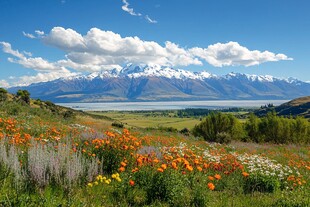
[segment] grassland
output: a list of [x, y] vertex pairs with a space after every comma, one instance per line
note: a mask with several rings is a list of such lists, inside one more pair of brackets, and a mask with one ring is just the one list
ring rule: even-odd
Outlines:
[[[35, 103], [32, 100], [31, 105], [8, 102], [0, 103], [0, 206], [129, 206], [209, 206], [213, 207], [228, 206], [252, 206], [256, 207], [267, 206], [303, 207], [310, 206], [310, 145], [286, 145], [247, 143], [235, 141], [230, 144], [209, 143], [190, 136], [184, 136], [176, 132], [146, 131], [140, 127], [173, 126], [180, 129], [184, 127], [192, 128], [186, 121], [199, 122], [199, 118], [178, 118], [174, 113], [152, 112], [146, 113], [112, 112], [88, 115], [80, 112], [68, 113], [66, 109], [43, 103]], [[110, 126], [116, 120], [127, 123], [130, 130]], [[168, 124], [172, 122], [177, 122], [176, 126]], [[150, 123], [143, 125], [150, 118]]]
[[124, 124], [126, 128], [151, 128], [168, 127], [172, 127], [180, 130], [186, 127], [190, 129], [200, 122], [199, 118], [191, 117], [187, 117], [181, 118], [176, 116], [176, 112], [168, 112], [163, 114], [163, 112], [134, 112], [126, 111], [128, 112], [118, 111], [109, 111], [107, 112], [92, 112], [92, 114], [103, 115], [111, 118]]

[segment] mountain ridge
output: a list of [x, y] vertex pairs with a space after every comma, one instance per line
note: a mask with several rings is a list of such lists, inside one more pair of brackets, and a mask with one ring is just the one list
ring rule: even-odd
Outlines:
[[28, 90], [34, 98], [47, 99], [56, 102], [83, 102], [128, 101], [167, 101], [190, 100], [201, 100], [234, 99], [238, 100], [243, 99], [249, 100], [254, 99], [292, 99], [310, 94], [310, 84], [293, 78], [283, 79], [278, 78], [268, 75], [251, 75], [239, 73], [232, 73], [222, 76], [213, 75], [205, 71], [199, 72], [195, 72], [179, 69], [175, 69], [165, 66], [153, 65], [138, 65], [128, 64], [124, 68], [92, 73], [87, 75], [80, 75], [66, 78], [62, 78], [52, 81], [32, 84], [26, 87], [18, 87], [10, 88], [9, 91], [14, 92], [21, 88]]

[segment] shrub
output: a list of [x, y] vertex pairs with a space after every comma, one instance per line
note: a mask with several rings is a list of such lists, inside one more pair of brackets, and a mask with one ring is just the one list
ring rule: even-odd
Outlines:
[[151, 179], [150, 185], [148, 186], [146, 191], [147, 193], [148, 202], [150, 203], [156, 201], [156, 200], [163, 201], [168, 203], [172, 206], [183, 206], [189, 202], [189, 195], [187, 191], [188, 190], [186, 185], [185, 178], [182, 174], [172, 170], [167, 170], [163, 172], [158, 172], [154, 174], [154, 175]]
[[180, 133], [186, 136], [189, 136], [190, 134], [190, 130], [187, 128], [182, 128], [184, 129], [180, 130]]
[[6, 89], [2, 88], [0, 88], [0, 102], [6, 101], [7, 99], [7, 93], [8, 93]]
[[252, 193], [256, 191], [258, 192], [267, 193], [273, 193], [278, 190], [280, 189], [280, 183], [277, 179], [273, 177], [260, 174], [254, 174], [245, 179], [246, 180], [244, 186], [244, 192], [247, 193]]
[[113, 122], [111, 125], [114, 127], [120, 128], [124, 128], [124, 124], [120, 122]]
[[217, 113], [212, 113], [206, 117], [202, 122], [195, 126], [193, 130], [193, 134], [196, 136], [201, 136], [207, 141], [216, 142], [217, 140], [218, 139], [222, 141], [228, 142], [231, 140], [229, 139], [234, 139], [238, 140], [242, 138], [244, 133], [242, 127], [241, 123], [238, 120], [238, 119], [233, 116], [229, 114]]

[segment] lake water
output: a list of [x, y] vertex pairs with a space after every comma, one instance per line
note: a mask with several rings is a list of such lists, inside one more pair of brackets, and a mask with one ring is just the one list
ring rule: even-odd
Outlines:
[[121, 111], [152, 110], [170, 110], [192, 108], [199, 108], [216, 109], [220, 109], [236, 107], [250, 108], [259, 107], [271, 103], [276, 106], [288, 101], [289, 100], [218, 100], [214, 101], [182, 101], [160, 102], [111, 102], [105, 103], [107, 102], [101, 103], [56, 103], [59, 105], [71, 108], [78, 110], [89, 111]]

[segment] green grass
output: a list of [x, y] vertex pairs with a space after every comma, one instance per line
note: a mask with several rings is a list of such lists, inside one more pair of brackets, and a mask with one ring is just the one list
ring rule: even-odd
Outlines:
[[133, 127], [134, 128], [147, 128], [168, 127], [172, 127], [177, 129], [180, 130], [186, 127], [190, 129], [200, 122], [201, 121], [197, 118], [183, 118], [175, 117], [173, 113], [164, 116], [159, 113], [149, 112], [150, 113], [144, 112], [124, 112], [113, 111], [109, 112], [90, 112], [93, 114], [106, 116], [123, 123], [125, 124], [125, 127], [129, 128]]

